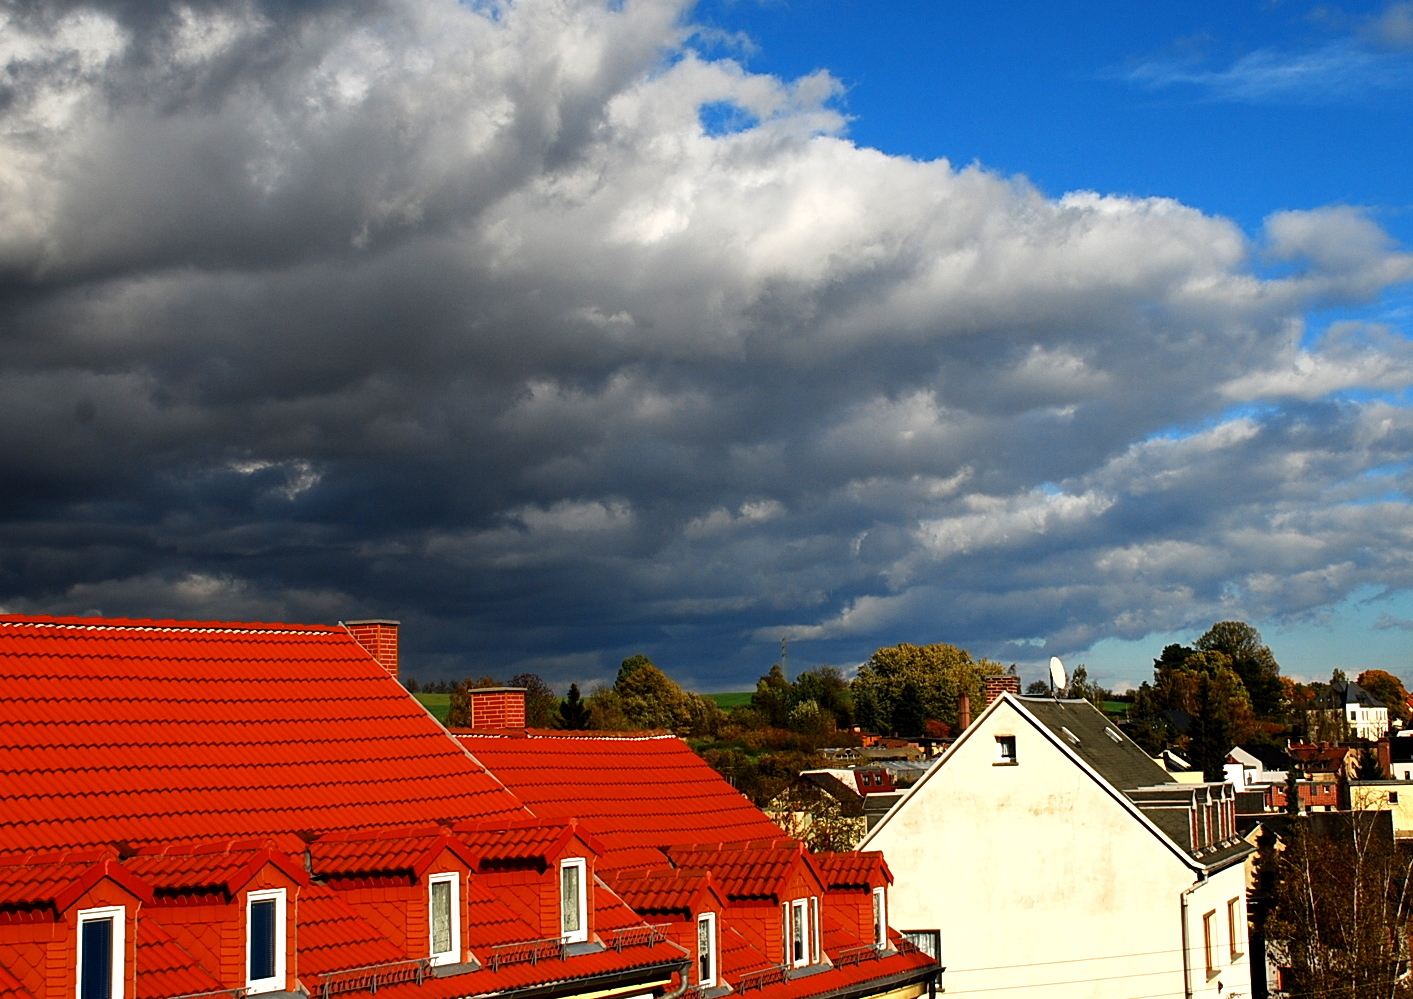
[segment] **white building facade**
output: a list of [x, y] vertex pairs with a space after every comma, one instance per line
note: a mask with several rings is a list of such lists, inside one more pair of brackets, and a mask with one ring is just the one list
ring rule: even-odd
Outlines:
[[906, 929], [940, 929], [948, 995], [991, 993], [1010, 999], [1131, 999], [1155, 996], [1206, 999], [1251, 995], [1243, 861], [1251, 849], [1236, 834], [1233, 790], [1229, 784], [1179, 784], [1086, 701], [1006, 696], [993, 703], [928, 774], [866, 837], [860, 848], [882, 850], [896, 878], [890, 897], [893, 924]]

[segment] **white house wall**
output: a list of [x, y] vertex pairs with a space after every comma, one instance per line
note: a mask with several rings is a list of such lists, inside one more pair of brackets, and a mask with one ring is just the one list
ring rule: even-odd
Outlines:
[[[983, 715], [943, 762], [865, 839], [862, 849], [881, 849], [897, 880], [890, 890], [891, 920], [900, 929], [941, 929], [946, 992], [951, 996], [996, 991], [1007, 999], [1112, 999], [1191, 996], [1213, 999], [1234, 992], [1250, 995], [1246, 955], [1233, 962], [1225, 945], [1219, 948], [1218, 973], [1208, 978], [1202, 951], [1202, 914], [1215, 910], [1225, 942], [1227, 900], [1237, 898], [1242, 952], [1246, 950], [1243, 869], [1239, 863], [1190, 894], [1187, 907], [1193, 968], [1185, 979], [1182, 958], [1182, 893], [1197, 881], [1195, 873], [1079, 765], [1062, 753], [1029, 718], [1004, 699]], [[1017, 764], [997, 765], [998, 735], [1016, 737]]]

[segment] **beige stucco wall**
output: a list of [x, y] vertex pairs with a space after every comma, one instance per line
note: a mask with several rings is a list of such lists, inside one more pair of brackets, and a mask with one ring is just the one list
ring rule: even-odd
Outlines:
[[[1413, 838], [1413, 782], [1403, 783], [1384, 782], [1376, 784], [1350, 785], [1350, 798], [1352, 807], [1357, 810], [1386, 810], [1392, 812], [1392, 820], [1395, 837], [1399, 839]], [[1390, 792], [1397, 792], [1398, 802], [1390, 803]]]
[[[890, 892], [890, 923], [902, 929], [941, 929], [946, 992], [950, 995], [996, 991], [1007, 999], [1130, 999], [1153, 996], [1183, 997], [1186, 989], [1201, 999], [1250, 994], [1242, 864], [1217, 874], [1188, 894], [1190, 977], [1185, 984], [1182, 960], [1183, 891], [1198, 883], [1196, 874], [1012, 706], [1003, 701], [981, 718], [938, 767], [865, 841], [862, 849], [882, 849], [896, 880]], [[1203, 951], [1202, 915], [1215, 911], [1217, 972], [1207, 976]], [[996, 766], [996, 735], [1015, 735], [1018, 763]], [[1228, 946], [1227, 901], [1236, 898], [1240, 957], [1232, 960]]]

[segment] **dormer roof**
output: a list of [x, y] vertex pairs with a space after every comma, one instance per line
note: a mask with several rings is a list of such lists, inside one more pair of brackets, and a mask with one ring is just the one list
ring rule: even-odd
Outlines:
[[421, 878], [436, 860], [446, 852], [453, 854], [469, 869], [475, 868], [475, 859], [462, 840], [441, 829], [376, 831], [363, 833], [333, 833], [314, 841], [308, 847], [313, 872], [322, 877], [349, 877], [379, 875], [403, 875]]

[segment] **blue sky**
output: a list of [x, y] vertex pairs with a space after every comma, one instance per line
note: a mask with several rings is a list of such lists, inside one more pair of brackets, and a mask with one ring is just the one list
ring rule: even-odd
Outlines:
[[[704, 35], [757, 71], [793, 78], [824, 68], [840, 80], [850, 138], [890, 153], [925, 159], [944, 158], [1026, 178], [1052, 197], [1076, 190], [1172, 199], [1234, 220], [1255, 237], [1271, 212], [1335, 205], [1359, 206], [1405, 247], [1413, 236], [1413, 4], [1364, 3], [1330, 4], [1272, 0], [1220, 2], [1091, 3], [867, 2], [860, 0], [709, 0], [696, 9]], [[1413, 636], [1388, 621], [1413, 619], [1409, 596], [1370, 588], [1312, 617], [1259, 622], [1291, 675], [1324, 679], [1332, 668], [1384, 668], [1413, 680]], [[1141, 679], [1145, 663], [1167, 642], [1190, 642], [1198, 633], [1190, 629], [1130, 640], [1108, 639], [1076, 654], [1092, 671], [1120, 684]], [[1334, 321], [1355, 319], [1386, 323], [1403, 336], [1413, 335], [1413, 292], [1401, 285], [1365, 305], [1310, 310], [1311, 337]]]
[[1413, 102], [1413, 3], [1004, 4], [811, 0], [367, 0], [359, 5], [39, 0], [0, 15], [0, 608], [13, 612], [282, 621], [401, 618], [407, 674], [424, 679], [537, 671], [559, 687], [611, 680], [621, 658], [642, 651], [697, 690], [743, 689], [770, 666], [788, 635], [791, 666], [859, 663], [880, 645], [948, 641], [1038, 674], [1054, 653], [1112, 683], [1141, 681], [1161, 646], [1233, 617], [1258, 624], [1292, 675], [1377, 666], [1408, 674], [1413, 612], [1413, 196], [1406, 178]]

